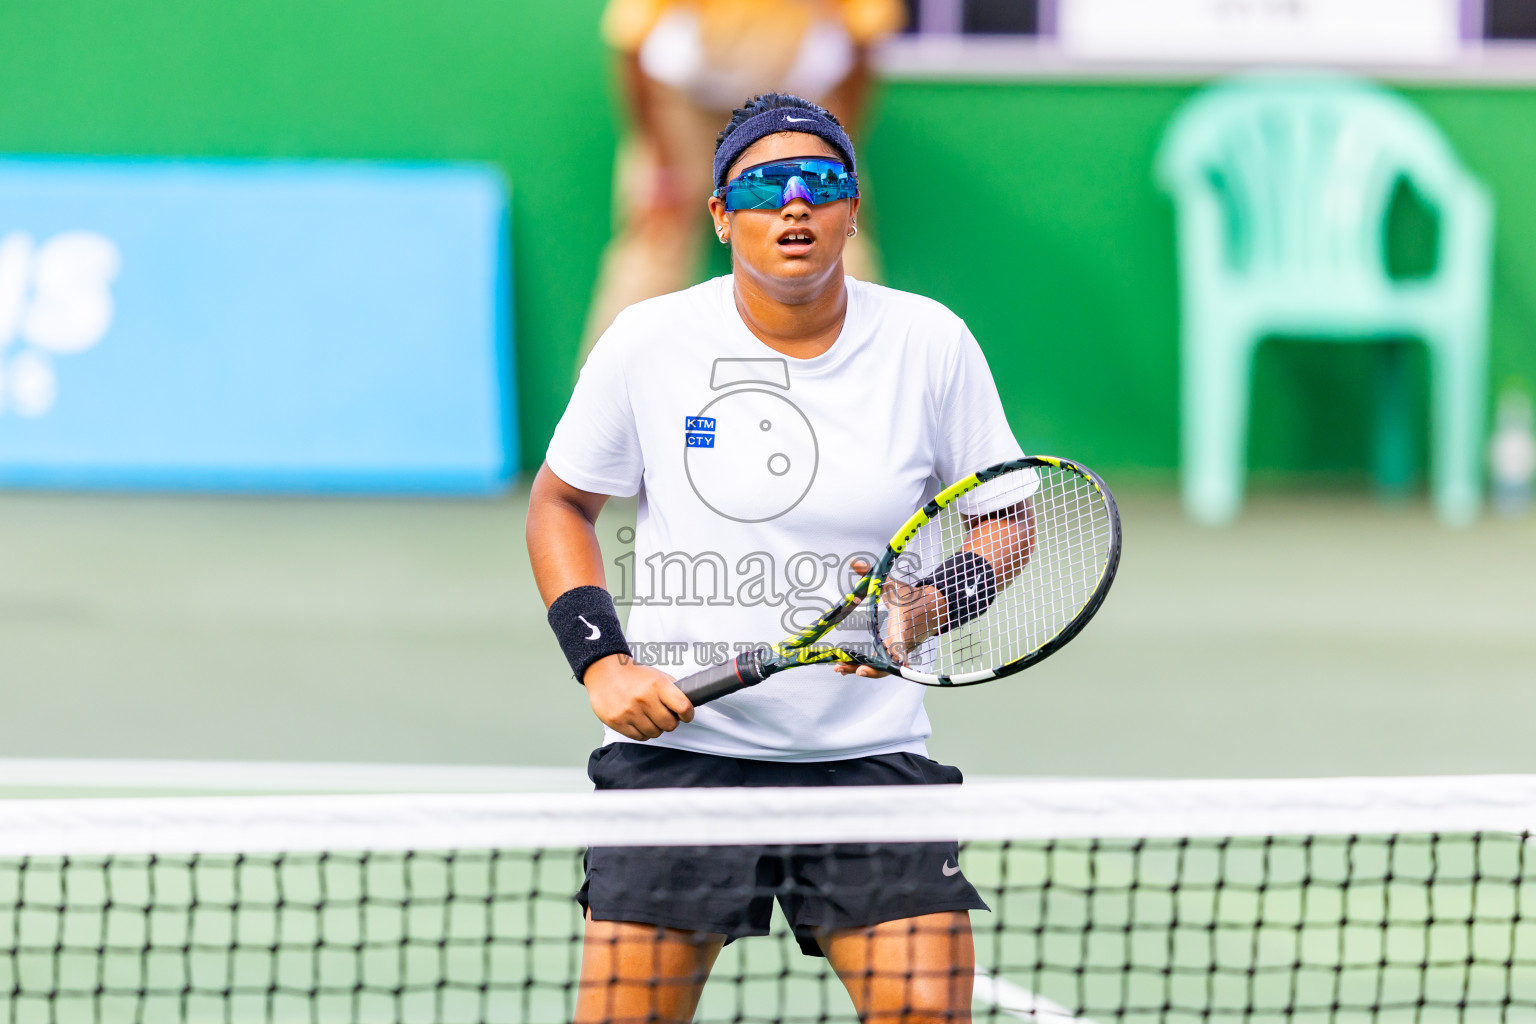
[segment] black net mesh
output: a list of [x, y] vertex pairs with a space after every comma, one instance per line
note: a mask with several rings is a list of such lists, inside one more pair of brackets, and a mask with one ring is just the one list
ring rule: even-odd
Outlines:
[[[1536, 1020], [1536, 927], [1528, 916], [1527, 835], [1480, 834], [975, 843], [963, 846], [962, 867], [993, 909], [971, 914], [978, 974], [963, 966], [962, 989], [974, 988], [973, 1017], [982, 1020], [1390, 1022]], [[0, 860], [0, 1019], [12, 1022], [333, 1021], [381, 1022], [560, 1022], [574, 1019], [583, 950], [581, 910], [572, 899], [583, 877], [580, 850], [9, 857]], [[708, 979], [696, 1018], [701, 1021], [855, 1021], [849, 996], [824, 959], [804, 956], [778, 916], [771, 934], [726, 945]]]

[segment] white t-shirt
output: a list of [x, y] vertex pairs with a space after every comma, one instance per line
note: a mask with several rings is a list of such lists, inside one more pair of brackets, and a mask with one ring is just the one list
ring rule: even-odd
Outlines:
[[[964, 322], [936, 301], [848, 278], [848, 310], [841, 334], [828, 351], [812, 359], [786, 358], [763, 344], [741, 322], [728, 276], [626, 308], [593, 349], [548, 450], [547, 464], [563, 481], [588, 492], [639, 498], [634, 555], [607, 569], [615, 599], [633, 601], [626, 634], [639, 659], [680, 677], [750, 646], [772, 643], [810, 624], [858, 578], [848, 564], [861, 556], [871, 563], [906, 519], [944, 484], [1020, 454], [983, 355]], [[839, 677], [826, 665], [797, 668], [699, 708], [694, 720], [648, 743], [712, 754], [789, 761], [830, 760], [899, 751], [923, 753], [930, 726], [923, 705], [925, 688], [899, 678]], [[606, 729], [605, 743], [626, 739]]]

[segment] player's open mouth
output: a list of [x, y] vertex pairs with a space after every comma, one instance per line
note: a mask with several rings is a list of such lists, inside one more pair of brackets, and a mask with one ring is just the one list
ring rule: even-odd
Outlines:
[[794, 255], [804, 254], [813, 246], [815, 239], [814, 233], [807, 228], [792, 228], [779, 236], [777, 243], [782, 252]]

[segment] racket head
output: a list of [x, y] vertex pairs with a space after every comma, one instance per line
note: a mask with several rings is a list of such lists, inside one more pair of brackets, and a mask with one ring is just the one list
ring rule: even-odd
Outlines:
[[[1121, 548], [1121, 521], [1111, 490], [1095, 472], [1072, 460], [1049, 456], [1031, 456], [996, 464], [944, 489], [898, 531], [873, 570], [867, 588], [870, 594], [870, 653], [850, 658], [921, 684], [946, 687], [972, 685], [1014, 674], [1050, 656], [1076, 636], [1102, 605], [1117, 572]], [[999, 585], [990, 606], [975, 617], [900, 654], [888, 647], [881, 630], [901, 599], [960, 549], [973, 528], [985, 523], [999, 540], [983, 552], [997, 570]], [[1027, 542], [1027, 557], [1019, 558], [1019, 547]]]

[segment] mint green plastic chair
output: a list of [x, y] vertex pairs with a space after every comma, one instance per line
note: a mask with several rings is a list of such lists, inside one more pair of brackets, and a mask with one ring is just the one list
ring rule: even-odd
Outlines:
[[[1412, 336], [1428, 345], [1431, 389], [1431, 486], [1438, 515], [1451, 524], [1468, 523], [1480, 509], [1487, 375], [1487, 321], [1491, 251], [1491, 204], [1484, 189], [1463, 169], [1440, 132], [1412, 105], [1380, 88], [1339, 78], [1257, 77], [1221, 83], [1195, 97], [1175, 116], [1157, 158], [1158, 181], [1176, 200], [1181, 288], [1181, 489], [1186, 510], [1200, 522], [1216, 524], [1233, 520], [1241, 506], [1254, 353], [1267, 335], [1357, 342]], [[1428, 278], [1395, 281], [1387, 272], [1385, 242], [1387, 208], [1402, 179], [1438, 216], [1436, 266]], [[1407, 478], [1408, 428], [1401, 364], [1386, 347], [1377, 388], [1376, 468], [1379, 484]]]

